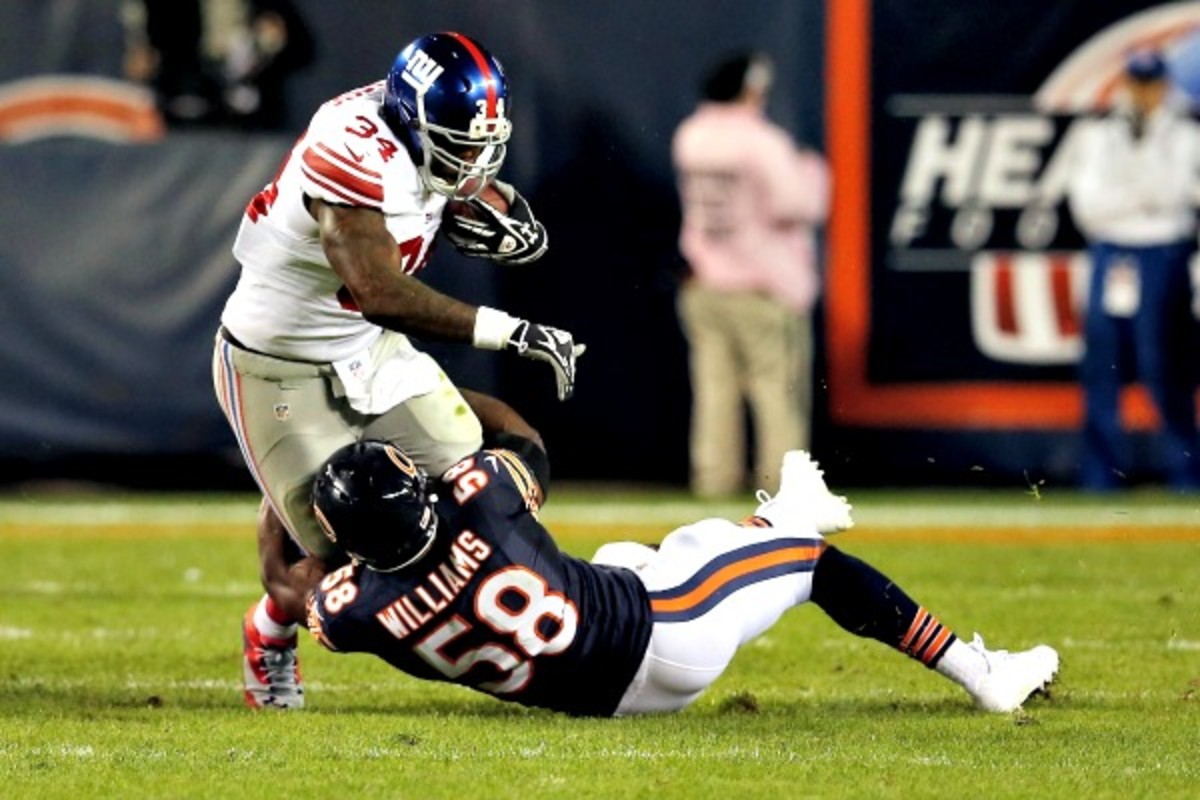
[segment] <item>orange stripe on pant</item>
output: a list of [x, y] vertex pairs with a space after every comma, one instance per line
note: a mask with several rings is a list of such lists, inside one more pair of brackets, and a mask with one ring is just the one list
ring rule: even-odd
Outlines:
[[680, 612], [700, 605], [724, 586], [737, 579], [751, 573], [790, 563], [816, 561], [825, 548], [821, 545], [817, 546], [787, 548], [744, 559], [728, 565], [714, 573], [697, 587], [686, 594], [677, 597], [651, 600], [651, 610], [656, 613]]

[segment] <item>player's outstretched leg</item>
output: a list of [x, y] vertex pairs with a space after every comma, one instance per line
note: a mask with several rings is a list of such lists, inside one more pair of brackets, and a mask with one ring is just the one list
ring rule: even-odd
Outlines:
[[1002, 650], [987, 650], [977, 633], [972, 643], [965, 643], [924, 608], [919, 606], [893, 582], [869, 565], [832, 547], [828, 546], [815, 567], [811, 600], [844, 629], [856, 635], [872, 638], [897, 649], [964, 687], [980, 709], [993, 712], [1010, 712], [1016, 710], [1031, 696], [1052, 682], [1059, 669], [1059, 655], [1045, 644], [1015, 654]]
[[761, 488], [756, 495], [760, 503], [754, 515], [769, 521], [773, 527], [787, 529], [798, 526], [815, 528], [822, 535], [846, 530], [853, 526], [851, 515], [852, 507], [845, 497], [832, 494], [825, 483], [822, 471], [806, 450], [788, 451], [783, 458], [779, 491], [773, 498]]
[[248, 609], [243, 618], [243, 635], [244, 653], [243, 660], [244, 698], [247, 705], [253, 708], [301, 708], [304, 704], [304, 692], [300, 674], [297, 652], [297, 624], [287, 621], [278, 621], [284, 616], [275, 610], [267, 594]]

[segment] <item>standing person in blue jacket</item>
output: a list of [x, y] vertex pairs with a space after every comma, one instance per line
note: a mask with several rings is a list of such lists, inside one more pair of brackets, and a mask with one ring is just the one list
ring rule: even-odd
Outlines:
[[1188, 263], [1195, 249], [1196, 225], [1193, 196], [1200, 159], [1200, 134], [1192, 121], [1169, 102], [1169, 71], [1160, 53], [1140, 50], [1128, 58], [1123, 79], [1124, 98], [1113, 112], [1095, 123], [1081, 140], [1068, 197], [1077, 225], [1088, 240], [1092, 269], [1084, 336], [1086, 348], [1079, 371], [1086, 402], [1080, 482], [1083, 488], [1097, 492], [1120, 488], [1127, 479], [1128, 470], [1118, 404], [1122, 383], [1136, 375], [1147, 388], [1161, 418], [1160, 461], [1168, 484], [1178, 490], [1200, 490], [1200, 443], [1196, 435], [1192, 344], [1195, 322], [1192, 316]]

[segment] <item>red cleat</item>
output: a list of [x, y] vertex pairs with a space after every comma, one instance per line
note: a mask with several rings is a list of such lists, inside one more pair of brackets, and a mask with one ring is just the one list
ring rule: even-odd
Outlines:
[[243, 659], [244, 695], [245, 703], [251, 708], [302, 708], [304, 704], [304, 693], [299, 668], [297, 652], [297, 639], [295, 635], [283, 640], [269, 639], [260, 633], [253, 622], [257, 602], [245, 613], [243, 621], [243, 633], [244, 653]]

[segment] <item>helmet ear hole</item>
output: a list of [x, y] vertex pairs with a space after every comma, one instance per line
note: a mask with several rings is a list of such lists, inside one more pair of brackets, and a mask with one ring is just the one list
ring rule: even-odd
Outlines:
[[395, 571], [420, 559], [432, 546], [437, 529], [436, 497], [430, 492], [428, 477], [408, 456], [390, 443], [379, 440], [364, 440], [339, 448], [322, 466], [313, 482], [312, 499], [314, 514], [328, 537], [351, 557], [378, 571]]

